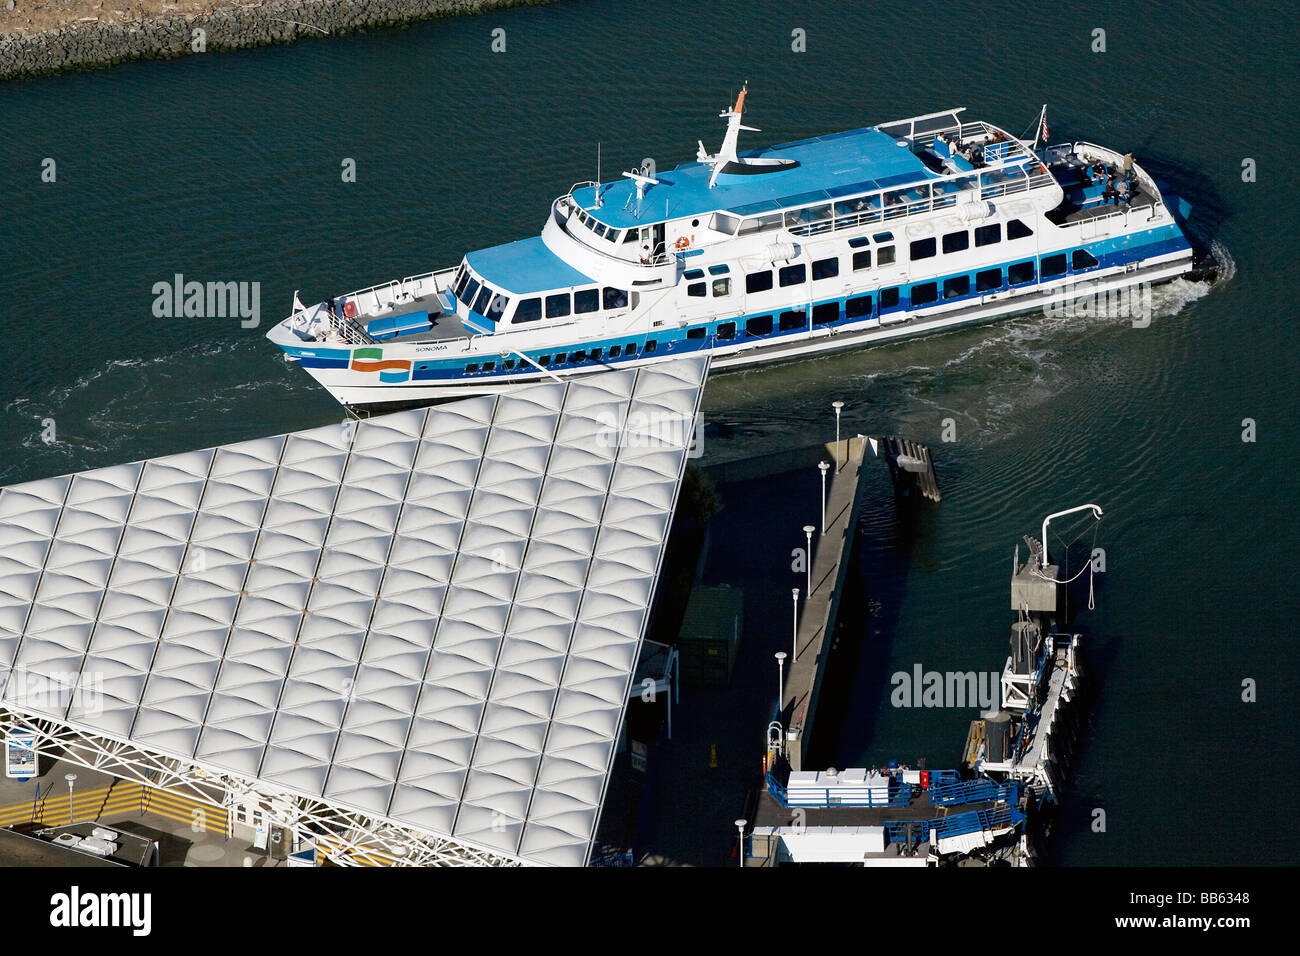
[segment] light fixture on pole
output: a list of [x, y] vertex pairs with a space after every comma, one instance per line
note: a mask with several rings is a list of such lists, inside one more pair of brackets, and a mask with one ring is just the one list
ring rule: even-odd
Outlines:
[[817, 465], [821, 474], [821, 534], [825, 535], [826, 525], [826, 491], [827, 475], [830, 465], [823, 460]]
[[806, 596], [809, 600], [811, 596], [812, 545], [811, 547], [812, 535], [815, 530], [814, 526], [807, 525], [803, 527], [806, 536], [807, 548], [806, 558], [807, 584]]
[[779, 713], [782, 708], [783, 702], [783, 688], [784, 686], [783, 673], [784, 660], [788, 657], [784, 651], [778, 651], [775, 655], [778, 665], [778, 700], [777, 709]]
[[744, 835], [744, 830], [748, 821], [744, 818], [735, 820], [735, 825], [738, 829], [739, 851], [739, 864], [743, 869], [745, 860]]
[[845, 403], [837, 400], [832, 403], [836, 416], [836, 440], [835, 447], [836, 469], [836, 474], [839, 474], [841, 466], [840, 453], [840, 427], [841, 413]]
[[73, 803], [73, 794], [74, 786], [77, 776], [75, 773], [68, 773], [64, 775], [68, 785], [69, 795], [69, 825], [73, 822], [74, 818]]
[[797, 662], [798, 617], [798, 610], [799, 588], [792, 588], [793, 616], [793, 626], [792, 630], [793, 638], [793, 645], [792, 664]]

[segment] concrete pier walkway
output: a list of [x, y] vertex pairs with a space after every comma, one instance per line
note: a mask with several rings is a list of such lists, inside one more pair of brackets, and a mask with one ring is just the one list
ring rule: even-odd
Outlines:
[[786, 737], [786, 755], [793, 771], [801, 770], [809, 747], [817, 705], [841, 597], [841, 591], [852, 551], [853, 531], [856, 526], [861, 502], [861, 474], [868, 443], [863, 437], [840, 441], [837, 458], [840, 464], [838, 475], [832, 470], [828, 478], [825, 534], [814, 534], [810, 595], [802, 595], [795, 645], [796, 655], [787, 664], [782, 706], [778, 718]]

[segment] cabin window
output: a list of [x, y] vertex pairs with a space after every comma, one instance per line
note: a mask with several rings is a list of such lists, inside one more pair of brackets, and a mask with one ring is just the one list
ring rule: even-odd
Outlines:
[[976, 291], [981, 293], [1002, 288], [1002, 274], [1001, 269], [991, 269], [976, 273]]
[[881, 290], [879, 294], [879, 303], [881, 309], [893, 308], [898, 306], [900, 301], [900, 293], [898, 287], [896, 287]]
[[730, 295], [731, 289], [731, 278], [722, 278], [720, 279], [715, 279], [712, 284], [712, 294], [716, 297]]
[[779, 283], [781, 287], [787, 287], [803, 283], [806, 281], [807, 272], [805, 264], [800, 263], [794, 265], [786, 266], [779, 269]]
[[932, 257], [936, 254], [936, 241], [934, 237], [913, 241], [910, 245], [910, 256], [912, 260], [919, 260]]
[[516, 360], [512, 359], [503, 361], [503, 370], [509, 371], [514, 369], [516, 366]]
[[817, 280], [836, 277], [839, 273], [839, 261], [838, 257], [830, 257], [812, 262], [812, 276], [814, 280]]
[[718, 324], [716, 332], [716, 338], [720, 340], [731, 340], [735, 338], [736, 326], [736, 322], [727, 322]]
[[479, 363], [470, 363], [465, 366], [465, 374], [476, 374], [479, 370]]
[[488, 305], [493, 296], [493, 290], [484, 283], [474, 303], [473, 310], [481, 315], [486, 315]]
[[546, 304], [545, 313], [547, 318], [567, 317], [571, 312], [570, 296], [567, 292], [561, 294], [551, 295], [546, 297]]
[[621, 345], [614, 345], [609, 348], [609, 358], [614, 359], [620, 357], [622, 350]]
[[468, 270], [462, 265], [460, 273], [453, 287], [453, 291], [457, 298], [463, 301], [462, 294], [467, 284], [470, 280], [470, 276]]
[[596, 235], [601, 238], [605, 238], [606, 234], [606, 227], [604, 224], [597, 222], [593, 222], [592, 228]]
[[783, 226], [783, 215], [779, 211], [772, 214], [746, 219], [740, 224], [737, 235], [747, 235], [780, 228]]
[[513, 322], [518, 323], [536, 321], [541, 318], [541, 300], [539, 296], [521, 300], [517, 306]]
[[602, 348], [593, 348], [590, 353], [590, 357], [592, 361], [598, 361], [601, 359], [603, 350]]
[[494, 361], [484, 362], [481, 369], [485, 372], [494, 372], [496, 363]]
[[647, 354], [656, 352], [657, 348], [657, 340], [647, 340], [644, 350]]
[[779, 320], [779, 327], [780, 331], [790, 331], [806, 327], [807, 323], [807, 313], [803, 310], [793, 310], [780, 313]]
[[833, 323], [839, 319], [839, 306], [838, 302], [829, 302], [814, 306], [812, 312], [812, 320], [814, 325], [824, 325]]
[[936, 301], [938, 294], [937, 283], [933, 282], [912, 286], [911, 293], [911, 304], [914, 306], [925, 305]]
[[707, 327], [700, 326], [688, 329], [686, 338], [690, 340], [697, 340], [705, 338], [707, 330]]
[[876, 243], [893, 242], [894, 238], [892, 232], [881, 232], [883, 233], [874, 234], [872, 238]]
[[746, 322], [746, 335], [758, 337], [768, 335], [772, 332], [773, 326], [773, 320], [771, 315], [753, 317]]
[[1012, 240], [1029, 237], [1033, 235], [1033, 230], [1019, 219], [1013, 219], [1007, 222], [1007, 236], [1008, 240]]
[[585, 350], [575, 350], [569, 354], [569, 361], [573, 363], [577, 363], [585, 361], [586, 357], [586, 353]]
[[1034, 281], [1035, 271], [1035, 265], [1033, 261], [1015, 263], [1007, 268], [1009, 284], [1013, 286], [1027, 283]]
[[981, 226], [975, 228], [975, 243], [976, 247], [980, 247], [997, 243], [1001, 241], [1002, 235], [1002, 228], [1000, 222], [987, 225]]
[[957, 298], [967, 295], [970, 290], [970, 277], [964, 275], [951, 278], [945, 280], [943, 286], [943, 294], [945, 299]]
[[848, 241], [848, 245], [852, 248], [861, 248], [867, 246], [870, 240], [864, 236], [862, 236], [853, 238]]
[[586, 289], [575, 292], [573, 296], [574, 314], [584, 314], [598, 311], [600, 294], [598, 289]]
[[550, 364], [552, 359], [552, 355], [542, 355], [538, 360], [538, 364], [545, 366]]
[[894, 263], [896, 259], [894, 246], [886, 246], [876, 249], [876, 259], [878, 267]]
[[1072, 268], [1076, 271], [1080, 271], [1092, 268], [1098, 266], [1098, 260], [1090, 253], [1086, 250], [1082, 249], [1073, 250], [1072, 257]]
[[869, 248], [853, 253], [852, 262], [853, 271], [862, 271], [870, 269], [872, 264], [872, 254]]
[[696, 282], [687, 286], [687, 294], [691, 297], [704, 297], [707, 293], [707, 284], [704, 282]]
[[567, 359], [567, 353], [563, 352], [558, 352], [555, 357], [555, 364], [564, 364]]
[[1041, 271], [1041, 276], [1045, 279], [1057, 277], [1063, 275], [1067, 272], [1067, 256], [1063, 253], [1045, 257], [1041, 261], [1040, 267]]
[[614, 310], [624, 308], [628, 305], [628, 295], [625, 290], [612, 287], [604, 287], [603, 292], [603, 302], [605, 310]]
[[773, 288], [773, 279], [771, 270], [767, 270], [760, 272], [756, 272], [747, 274], [746, 279], [746, 292], [751, 294], [766, 291]]
[[635, 355], [637, 351], [637, 347], [636, 343], [627, 343], [624, 348], [624, 351], [627, 356], [631, 356]]
[[739, 222], [739, 218], [723, 213], [715, 213], [712, 218], [710, 225], [713, 230], [728, 235], [735, 235]]
[[845, 304], [845, 318], [855, 318], [865, 316], [869, 316], [872, 312], [872, 296], [862, 296], [848, 299]]
[[683, 278], [687, 280], [694, 280], [704, 278], [704, 273], [703, 269], [694, 269], [684, 272]]
[[632, 228], [634, 229], [628, 229], [624, 234], [622, 240], [623, 243], [629, 243], [637, 241], [639, 237], [638, 229]]
[[969, 233], [964, 230], [962, 231], [950, 233], [943, 236], [943, 251], [945, 254], [958, 252], [965, 250], [969, 247]]
[[729, 273], [729, 266], [725, 264], [715, 264], [708, 267], [708, 271], [710, 275], [725, 275]]

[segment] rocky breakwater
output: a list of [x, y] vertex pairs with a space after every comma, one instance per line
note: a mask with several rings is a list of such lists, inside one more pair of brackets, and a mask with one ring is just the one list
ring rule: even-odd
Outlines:
[[100, 67], [134, 60], [177, 57], [296, 41], [301, 38], [367, 30], [440, 17], [478, 13], [499, 8], [549, 2], [545, 0], [273, 0], [222, 5], [166, 4], [146, 10], [113, 10], [114, 0], [67, 0], [52, 11], [29, 0], [0, 0], [0, 80]]

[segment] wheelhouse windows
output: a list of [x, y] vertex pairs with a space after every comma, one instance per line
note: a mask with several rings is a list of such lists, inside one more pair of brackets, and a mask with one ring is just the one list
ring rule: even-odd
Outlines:
[[1027, 283], [1033, 281], [1035, 276], [1035, 263], [1030, 261], [1013, 264], [1007, 268], [1009, 284], [1013, 286]]
[[812, 262], [812, 276], [813, 280], [818, 280], [837, 277], [839, 273], [839, 261], [838, 257], [830, 257]]
[[472, 304], [480, 288], [480, 282], [472, 277], [465, 287], [463, 296], [457, 296], [464, 302]]
[[499, 293], [494, 293], [489, 300], [485, 316], [495, 322], [500, 320], [508, 308], [511, 300], [503, 294]]
[[1029, 237], [1033, 235], [1033, 230], [1022, 221], [1018, 219], [1013, 219], [1007, 222], [1007, 239], [1012, 240]]
[[751, 294], [771, 290], [773, 287], [773, 276], [771, 270], [763, 270], [765, 271], [750, 273], [746, 275], [746, 292]]
[[603, 302], [605, 310], [612, 310], [621, 309], [627, 307], [628, 301], [628, 294], [625, 290], [612, 287], [603, 287]]
[[489, 302], [493, 296], [492, 290], [488, 286], [483, 285], [474, 301], [473, 310], [481, 315], [486, 315]]
[[453, 292], [457, 298], [463, 300], [462, 293], [470, 279], [469, 271], [463, 263], [452, 287]]
[[547, 318], [559, 318], [569, 316], [571, 311], [571, 300], [570, 293], [563, 293], [546, 296], [545, 313]]
[[974, 229], [976, 247], [980, 247], [998, 243], [1002, 240], [1002, 227], [1000, 223], [995, 223], [977, 227]]
[[573, 298], [574, 314], [586, 314], [599, 310], [600, 294], [599, 289], [586, 289], [575, 292]]
[[962, 231], [945, 234], [942, 241], [942, 249], [945, 254], [959, 252], [965, 250], [969, 247], [970, 241], [969, 233], [963, 229]]
[[924, 239], [918, 240], [911, 242], [910, 249], [910, 256], [912, 260], [920, 260], [932, 257], [936, 254], [936, 240], [932, 237]]
[[1063, 253], [1042, 258], [1040, 265], [1042, 279], [1049, 279], [1064, 275], [1067, 271], [1067, 256]]
[[517, 306], [513, 322], [518, 323], [530, 322], [539, 320], [542, 314], [541, 297], [536, 297], [521, 300]]
[[1001, 269], [990, 269], [976, 273], [976, 291], [981, 293], [1002, 288], [1002, 273]]
[[1089, 251], [1082, 249], [1073, 250], [1072, 257], [1072, 267], [1074, 271], [1080, 271], [1093, 268], [1098, 265], [1098, 261]]
[[806, 281], [807, 273], [806, 266], [802, 263], [783, 267], [779, 271], [779, 283], [782, 288], [803, 283]]

